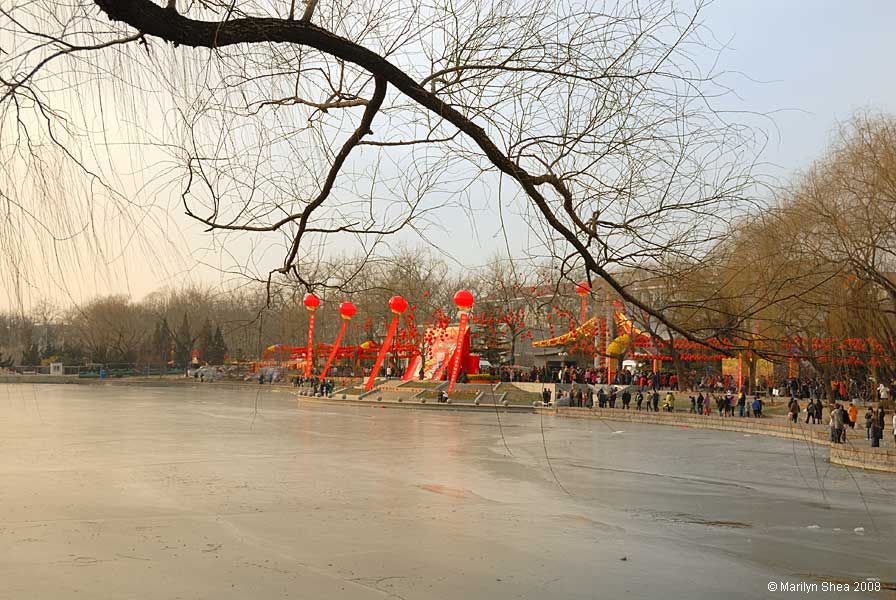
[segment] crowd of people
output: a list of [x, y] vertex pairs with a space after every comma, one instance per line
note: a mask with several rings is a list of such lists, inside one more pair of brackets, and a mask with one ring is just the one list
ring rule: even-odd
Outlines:
[[[659, 390], [643, 386], [639, 385], [598, 387], [596, 393], [590, 385], [573, 385], [570, 390], [560, 389], [554, 405], [563, 407], [604, 408], [656, 412], [662, 411], [671, 412], [676, 411], [676, 397], [671, 389], [662, 394]], [[744, 391], [736, 393], [732, 388], [721, 394], [699, 392], [695, 395], [690, 395], [690, 413], [707, 416], [717, 413], [721, 417], [762, 418], [765, 401], [758, 393], [750, 399]], [[832, 443], [846, 443], [846, 428], [855, 429], [858, 422], [859, 409], [855, 402], [848, 403], [832, 402], [828, 408], [829, 423]], [[804, 411], [806, 424], [822, 424], [824, 417], [824, 405], [820, 397], [810, 398], [803, 408], [797, 396], [791, 396], [787, 406], [787, 416], [791, 422], [796, 423]], [[884, 436], [886, 410], [881, 406], [867, 408], [864, 418], [867, 439], [873, 447], [879, 447]], [[544, 387], [542, 395], [544, 405], [551, 404], [551, 392]], [[893, 437], [896, 444], [896, 412], [893, 416]]]
[[[847, 404], [833, 402], [829, 407], [830, 442], [835, 443], [846, 443], [847, 429], [854, 430], [859, 422], [859, 407], [852, 401]], [[879, 447], [886, 428], [886, 410], [881, 406], [876, 407], [868, 406], [864, 416], [864, 423], [866, 431], [866, 437], [872, 447]], [[823, 422], [823, 406], [820, 399], [816, 398], [809, 401], [805, 408], [806, 416], [805, 423], [819, 424]], [[799, 401], [796, 397], [792, 397], [788, 404], [788, 414], [791, 422], [796, 423], [802, 410]], [[894, 443], [896, 443], [896, 412], [893, 416], [893, 429]]]
[[491, 367], [486, 370], [489, 374], [503, 382], [528, 382], [570, 384], [577, 384], [629, 386], [634, 385], [642, 388], [661, 389], [669, 388], [679, 390], [679, 376], [673, 372], [659, 371], [632, 371], [627, 368], [614, 373], [611, 381], [607, 382], [607, 370], [603, 368], [581, 367], [568, 365], [561, 367], [538, 367], [522, 368], [513, 366]]
[[321, 381], [316, 377], [306, 377], [298, 375], [292, 378], [292, 386], [298, 388], [310, 388], [312, 395], [316, 396], [327, 397], [331, 396], [335, 388], [335, 382], [330, 379], [325, 379]]
[[[632, 386], [618, 386], [612, 385], [607, 388], [599, 387], [596, 392], [591, 386], [574, 386], [568, 390], [559, 390], [556, 402], [556, 406], [611, 408], [642, 410], [657, 412], [661, 409], [666, 412], [674, 412], [676, 408], [676, 396], [672, 390], [668, 390], [662, 395], [658, 389]], [[701, 392], [694, 396], [690, 396], [690, 413], [710, 415], [715, 410], [710, 396]], [[715, 399], [715, 405], [718, 409], [720, 416], [733, 414], [735, 403], [729, 401], [730, 394]], [[762, 400], [756, 397], [752, 406], [754, 417], [761, 417]], [[550, 391], [545, 388], [542, 393], [543, 404], [550, 404]], [[740, 404], [740, 415], [745, 416], [743, 404]]]
[[[698, 374], [696, 370], [686, 373], [681, 377], [672, 371], [632, 370], [627, 368], [614, 373], [611, 381], [607, 381], [607, 371], [603, 368], [568, 366], [559, 367], [535, 367], [523, 368], [514, 366], [492, 367], [487, 370], [492, 376], [504, 382], [536, 382], [543, 383], [635, 386], [643, 390], [649, 389], [653, 390], [670, 389], [676, 391], [699, 392], [706, 394], [725, 394], [731, 390], [744, 393], [748, 391], [744, 384], [739, 390], [736, 379], [730, 374]], [[755, 391], [758, 396], [792, 397], [803, 400], [818, 398], [834, 402], [848, 401], [855, 398], [886, 403], [896, 396], [896, 382], [874, 384], [847, 377], [834, 379], [827, 384], [819, 377], [794, 377], [775, 380], [761, 375], [756, 382]]]

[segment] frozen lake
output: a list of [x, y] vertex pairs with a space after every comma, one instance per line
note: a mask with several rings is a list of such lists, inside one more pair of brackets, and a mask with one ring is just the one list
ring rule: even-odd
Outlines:
[[64, 385], [0, 385], [0, 598], [304, 598], [399, 599], [746, 598], [787, 596], [767, 592], [768, 581], [849, 582], [869, 577], [896, 582], [896, 476], [828, 466], [823, 449], [796, 442], [732, 433], [510, 414], [421, 411], [312, 404], [270, 387], [229, 388], [211, 385], [161, 387]]

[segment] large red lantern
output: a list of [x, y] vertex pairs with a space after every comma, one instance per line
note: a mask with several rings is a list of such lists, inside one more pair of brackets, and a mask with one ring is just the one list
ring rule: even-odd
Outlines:
[[401, 295], [397, 295], [390, 298], [388, 305], [394, 316], [390, 324], [383, 344], [381, 347], [367, 381], [365, 385], [365, 391], [370, 391], [373, 386], [377, 375], [384, 359], [391, 346], [397, 329], [399, 316], [407, 310], [409, 304]]
[[339, 331], [328, 358], [322, 371], [319, 376], [319, 382], [323, 381], [331, 365], [337, 354], [346, 330], [348, 323], [357, 312], [356, 306], [352, 303], [347, 301], [339, 304], [339, 312], [342, 319], [342, 324]]
[[307, 346], [305, 356], [305, 363], [304, 374], [306, 378], [312, 375], [314, 327], [315, 323], [315, 312], [321, 303], [320, 299], [313, 293], [306, 293], [303, 298], [303, 303], [305, 307], [309, 312], [309, 320], [307, 342]]
[[303, 303], [306, 308], [310, 311], [314, 311], [320, 306], [321, 302], [318, 296], [312, 293], [306, 293], [303, 298]]
[[468, 290], [459, 290], [454, 296], [454, 302], [458, 309], [462, 311], [469, 311], [474, 303], [474, 298], [472, 293]]
[[449, 385], [447, 390], [449, 394], [454, 390], [462, 361], [461, 356], [469, 318], [469, 312], [474, 302], [474, 298], [472, 294], [469, 290], [459, 290], [454, 297], [454, 301], [460, 313], [458, 332], [453, 355], [451, 361]]
[[400, 295], [395, 296], [391, 297], [388, 303], [390, 310], [395, 314], [402, 314], [407, 310], [408, 306], [408, 302]]
[[342, 302], [339, 306], [339, 312], [342, 319], [346, 320], [350, 320], [356, 314], [357, 310], [356, 306], [350, 302]]

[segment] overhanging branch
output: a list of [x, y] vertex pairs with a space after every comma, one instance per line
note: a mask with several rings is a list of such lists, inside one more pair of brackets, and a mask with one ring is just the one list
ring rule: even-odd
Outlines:
[[95, 0], [96, 4], [113, 20], [122, 21], [146, 35], [152, 35], [176, 44], [192, 47], [219, 48], [232, 45], [260, 43], [287, 43], [307, 46], [356, 65], [388, 83], [426, 109], [452, 124], [474, 141], [494, 166], [517, 181], [553, 229], [562, 235], [583, 259], [586, 269], [608, 283], [625, 301], [651, 315], [689, 340], [698, 341], [690, 332], [672, 322], [660, 312], [635, 297], [600, 264], [576, 234], [562, 223], [538, 188], [543, 179], [532, 175], [498, 148], [483, 128], [416, 82], [412, 77], [380, 55], [362, 46], [303, 20], [298, 21], [263, 17], [252, 17], [213, 22], [192, 19], [157, 5], [150, 0]]

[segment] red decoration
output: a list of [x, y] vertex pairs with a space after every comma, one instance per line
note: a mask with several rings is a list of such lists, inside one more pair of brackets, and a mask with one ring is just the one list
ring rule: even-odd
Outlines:
[[307, 348], [306, 352], [304, 373], [305, 377], [310, 377], [312, 372], [313, 354], [313, 339], [315, 323], [315, 312], [320, 305], [321, 301], [314, 293], [306, 293], [303, 298], [303, 303], [306, 308], [310, 312], [308, 330]]
[[474, 298], [471, 292], [467, 290], [459, 290], [454, 296], [454, 302], [458, 309], [462, 311], [469, 311], [474, 302]]
[[578, 295], [582, 296], [586, 296], [591, 293], [591, 288], [590, 284], [586, 281], [582, 281], [576, 285], [575, 291]]
[[461, 350], [469, 319], [469, 311], [472, 307], [474, 300], [472, 293], [467, 290], [459, 290], [454, 297], [454, 301], [460, 312], [460, 318], [457, 339], [454, 352], [452, 356], [452, 363], [449, 373], [450, 377], [448, 391], [449, 395], [454, 389], [461, 365]]
[[[387, 353], [391, 347], [397, 328], [399, 318], [397, 312], [390, 324], [384, 341], [378, 352], [375, 362], [365, 386], [365, 391], [370, 391], [373, 387], [377, 376]], [[394, 299], [399, 297], [392, 297]], [[406, 301], [405, 306], [406, 309]]]
[[311, 293], [307, 293], [304, 295], [303, 302], [304, 306], [310, 311], [315, 311], [320, 305], [321, 301], [315, 294]]
[[336, 339], [332, 347], [331, 352], [325, 365], [319, 377], [319, 382], [323, 381], [329, 369], [339, 350], [346, 329], [351, 316], [346, 316], [342, 309], [347, 305], [352, 308], [348, 311], [353, 315], [355, 311], [354, 305], [350, 303], [345, 302], [340, 305], [340, 312], [343, 318], [341, 327], [339, 331]]
[[[310, 313], [309, 317], [308, 334], [306, 356], [304, 375], [306, 378], [311, 376], [312, 372], [313, 354], [313, 343], [315, 323], [315, 313], [316, 305], [315, 308], [309, 308]], [[317, 297], [311, 296], [314, 297], [317, 301]]]
[[402, 314], [407, 310], [408, 306], [408, 302], [400, 295], [395, 296], [391, 297], [388, 304], [391, 311], [396, 314]]
[[451, 366], [449, 374], [450, 378], [447, 392], [450, 394], [454, 389], [461, 365], [461, 355], [464, 338], [466, 333], [469, 316], [468, 311], [462, 310], [460, 316], [457, 339], [454, 351], [451, 357]]
[[349, 320], [356, 314], [357, 310], [356, 306], [350, 302], [342, 302], [339, 306], [339, 312], [343, 320]]

